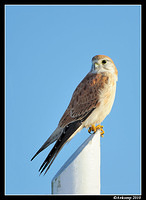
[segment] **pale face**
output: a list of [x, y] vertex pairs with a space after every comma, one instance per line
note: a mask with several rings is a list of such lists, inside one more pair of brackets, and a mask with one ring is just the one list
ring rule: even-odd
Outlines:
[[94, 58], [93, 56], [92, 63], [91, 72], [93, 73], [97, 73], [110, 72], [108, 73], [116, 74], [117, 72], [116, 68], [113, 62], [109, 57], [105, 56], [95, 56]]

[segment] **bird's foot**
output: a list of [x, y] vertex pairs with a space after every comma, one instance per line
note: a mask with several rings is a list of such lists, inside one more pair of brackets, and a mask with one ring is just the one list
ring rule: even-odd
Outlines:
[[100, 133], [101, 137], [105, 137], [103, 135], [104, 133], [103, 126], [99, 124], [100, 125], [95, 126], [94, 124], [92, 125], [90, 126], [92, 127], [89, 127], [88, 131], [91, 135], [91, 131], [93, 131], [93, 133], [96, 133], [98, 129], [99, 130], [102, 132]]

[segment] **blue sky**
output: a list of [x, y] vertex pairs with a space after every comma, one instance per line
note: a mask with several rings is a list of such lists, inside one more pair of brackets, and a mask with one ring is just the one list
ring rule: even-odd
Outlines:
[[103, 122], [105, 133], [104, 138], [101, 138], [101, 194], [141, 194], [141, 125], [140, 113], [141, 91], [141, 51], [140, 40], [141, 6], [135, 6], [60, 6], [28, 6], [26, 5], [16, 6], [6, 5], [5, 10], [5, 94], [5, 113], [5, 179], [5, 194], [51, 194], [51, 180], [63, 164], [72, 154], [89, 136], [88, 132], [85, 128], [73, 138], [71, 142], [62, 149], [48, 172], [45, 176], [39, 176], [38, 169], [53, 146], [52, 144], [32, 162], [29, 161], [35, 153], [55, 129], [69, 102], [73, 92], [79, 83], [89, 71], [91, 67], [91, 60], [94, 55], [102, 54], [111, 57], [118, 69], [118, 75], [117, 90], [114, 105], [111, 112]]

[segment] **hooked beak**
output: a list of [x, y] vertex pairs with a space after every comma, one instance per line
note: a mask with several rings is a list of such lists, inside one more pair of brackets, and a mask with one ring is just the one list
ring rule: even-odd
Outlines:
[[95, 69], [99, 67], [99, 64], [97, 63], [95, 63], [94, 66]]

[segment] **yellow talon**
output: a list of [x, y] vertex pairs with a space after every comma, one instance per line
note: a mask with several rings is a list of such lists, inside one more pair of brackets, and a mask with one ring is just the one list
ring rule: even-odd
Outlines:
[[95, 125], [92, 125], [91, 128], [91, 130], [95, 133], [97, 130]]
[[88, 132], [91, 133], [91, 127], [89, 127]]
[[102, 136], [100, 137], [105, 137], [103, 135], [104, 133], [103, 126], [99, 124], [100, 125], [95, 126], [93, 123], [93, 125], [91, 125], [91, 127], [89, 127], [88, 131], [90, 134], [92, 130], [94, 134], [95, 133], [96, 133], [97, 130], [100, 130], [101, 131], [100, 135]]
[[102, 131], [100, 135], [102, 136], [100, 137], [104, 137], [103, 133], [104, 135], [104, 130], [102, 128], [101, 131]]

